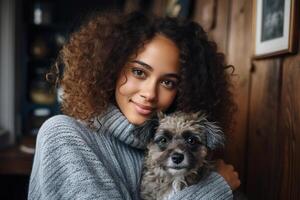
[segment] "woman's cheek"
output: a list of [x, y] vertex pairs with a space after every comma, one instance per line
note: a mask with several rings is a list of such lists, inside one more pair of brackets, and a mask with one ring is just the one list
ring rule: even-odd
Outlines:
[[123, 84], [121, 84], [119, 90], [120, 94], [124, 95], [128, 95], [132, 94], [138, 90], [139, 85], [139, 81], [138, 81], [132, 77], [126, 77], [128, 78], [124, 78]]
[[172, 91], [166, 91], [162, 90], [164, 91], [160, 92], [160, 96], [159, 98], [161, 99], [160, 102], [159, 110], [162, 111], [164, 111], [168, 109], [171, 105], [175, 99], [177, 92], [176, 90]]

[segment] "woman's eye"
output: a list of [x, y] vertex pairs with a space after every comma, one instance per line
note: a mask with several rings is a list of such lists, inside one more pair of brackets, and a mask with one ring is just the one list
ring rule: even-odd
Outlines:
[[172, 89], [175, 88], [176, 85], [175, 81], [169, 80], [164, 80], [160, 83], [162, 83], [162, 85], [168, 89]]
[[131, 70], [134, 76], [138, 78], [145, 78], [146, 76], [145, 72], [142, 70], [135, 68], [134, 68]]

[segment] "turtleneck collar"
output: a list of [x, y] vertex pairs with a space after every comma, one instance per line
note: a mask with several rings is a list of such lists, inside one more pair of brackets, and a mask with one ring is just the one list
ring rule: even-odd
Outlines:
[[154, 133], [154, 129], [155, 125], [154, 120], [148, 120], [143, 124], [139, 126], [130, 123], [127, 119], [116, 106], [110, 105], [105, 113], [97, 117], [94, 121], [94, 125], [97, 130], [103, 129], [117, 138], [123, 142], [135, 148], [144, 149], [146, 148], [147, 144]]

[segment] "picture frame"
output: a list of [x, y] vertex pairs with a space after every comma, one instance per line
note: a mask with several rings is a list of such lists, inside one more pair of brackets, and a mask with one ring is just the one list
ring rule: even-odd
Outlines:
[[165, 12], [165, 16], [170, 17], [185, 19], [189, 18], [191, 14], [192, 6], [193, 8], [192, 1], [190, 0], [169, 0], [165, 1], [165, 8], [166, 6]]
[[295, 53], [297, 46], [297, 18], [298, 12], [297, 5], [297, 0], [255, 0], [253, 6], [253, 25], [255, 46], [254, 49], [254, 58], [262, 58], [289, 53]]

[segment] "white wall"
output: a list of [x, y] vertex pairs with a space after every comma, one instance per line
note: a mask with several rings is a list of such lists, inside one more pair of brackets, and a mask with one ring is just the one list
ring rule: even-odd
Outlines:
[[15, 0], [0, 0], [0, 127], [5, 129], [9, 131], [10, 135], [9, 142], [11, 144], [15, 141], [16, 131], [15, 96], [15, 33]]

